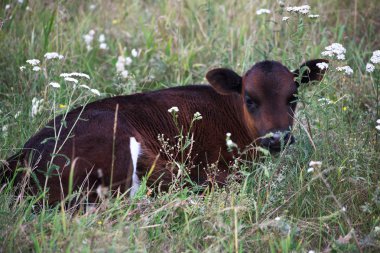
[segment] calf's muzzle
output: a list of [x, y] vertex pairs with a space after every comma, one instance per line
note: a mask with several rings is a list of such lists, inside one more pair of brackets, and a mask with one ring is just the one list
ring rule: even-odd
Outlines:
[[269, 149], [271, 151], [281, 151], [281, 150], [285, 145], [289, 145], [295, 142], [295, 140], [290, 131], [274, 131], [270, 132], [260, 139], [260, 145], [264, 147]]

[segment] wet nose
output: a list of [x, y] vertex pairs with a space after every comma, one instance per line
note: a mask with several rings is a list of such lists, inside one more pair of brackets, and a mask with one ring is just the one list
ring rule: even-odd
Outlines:
[[287, 144], [291, 145], [295, 141], [293, 136], [292, 135], [289, 131], [281, 132], [282, 131], [278, 131], [273, 133], [272, 133], [267, 137], [262, 139], [261, 141], [261, 145], [268, 148], [272, 150], [281, 150], [281, 146], [283, 146]]

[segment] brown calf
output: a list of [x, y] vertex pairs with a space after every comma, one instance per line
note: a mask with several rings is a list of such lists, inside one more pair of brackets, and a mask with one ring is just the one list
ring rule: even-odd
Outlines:
[[[172, 141], [179, 133], [177, 127], [182, 125], [185, 133], [188, 129], [194, 113], [199, 112], [203, 119], [195, 122], [191, 130], [194, 141], [191, 151], [192, 167], [189, 175], [193, 181], [201, 185], [207, 182], [207, 164], [216, 163], [219, 169], [215, 179], [219, 183], [224, 183], [228, 175], [228, 164], [233, 158], [232, 153], [227, 151], [226, 142], [226, 133], [231, 133], [231, 140], [241, 149], [251, 144], [259, 144], [273, 150], [281, 150], [281, 144], [294, 142], [290, 132], [293, 122], [298, 84], [321, 80], [323, 74], [316, 64], [327, 60], [311, 60], [300, 66], [307, 67], [302, 77], [298, 77], [300, 71], [291, 72], [279, 62], [267, 61], [257, 63], [242, 77], [231, 70], [222, 68], [209, 71], [206, 76], [211, 85], [195, 85], [171, 88], [152, 92], [103, 99], [72, 110], [65, 118], [61, 115], [51, 121], [28, 141], [20, 153], [8, 159], [11, 172], [18, 166], [27, 166], [33, 168], [36, 176], [33, 184], [36, 191], [38, 183], [42, 188], [45, 183], [49, 190], [49, 203], [55, 202], [64, 198], [68, 191], [71, 173], [73, 180], [73, 190], [77, 189], [84, 183], [93, 189], [102, 184], [109, 186], [111, 181], [113, 190], [119, 187], [122, 191], [130, 190], [132, 196], [136, 192], [141, 180], [155, 163], [154, 169], [147, 182], [149, 186], [158, 181], [164, 186], [170, 185], [173, 170], [167, 166], [169, 158], [161, 153], [162, 144], [157, 140], [160, 134]], [[168, 110], [174, 106], [179, 108], [177, 126]], [[47, 173], [50, 177], [45, 182]], [[103, 175], [99, 177], [99, 169]]]

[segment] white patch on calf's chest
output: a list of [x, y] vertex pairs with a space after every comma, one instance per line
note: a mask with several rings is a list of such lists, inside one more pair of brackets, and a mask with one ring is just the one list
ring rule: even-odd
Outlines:
[[141, 145], [139, 142], [138, 143], [134, 137], [131, 137], [130, 140], [130, 148], [131, 156], [133, 167], [132, 182], [132, 186], [130, 190], [130, 195], [131, 197], [134, 196], [138, 189], [140, 185], [140, 181], [137, 175], [137, 161], [141, 151]]

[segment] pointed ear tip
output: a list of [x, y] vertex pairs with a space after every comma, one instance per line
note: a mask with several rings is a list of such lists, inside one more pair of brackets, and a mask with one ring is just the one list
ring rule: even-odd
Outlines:
[[215, 74], [218, 69], [212, 69], [208, 71], [205, 76], [208, 81], [211, 81], [209, 80], [213, 79], [213, 75]]

